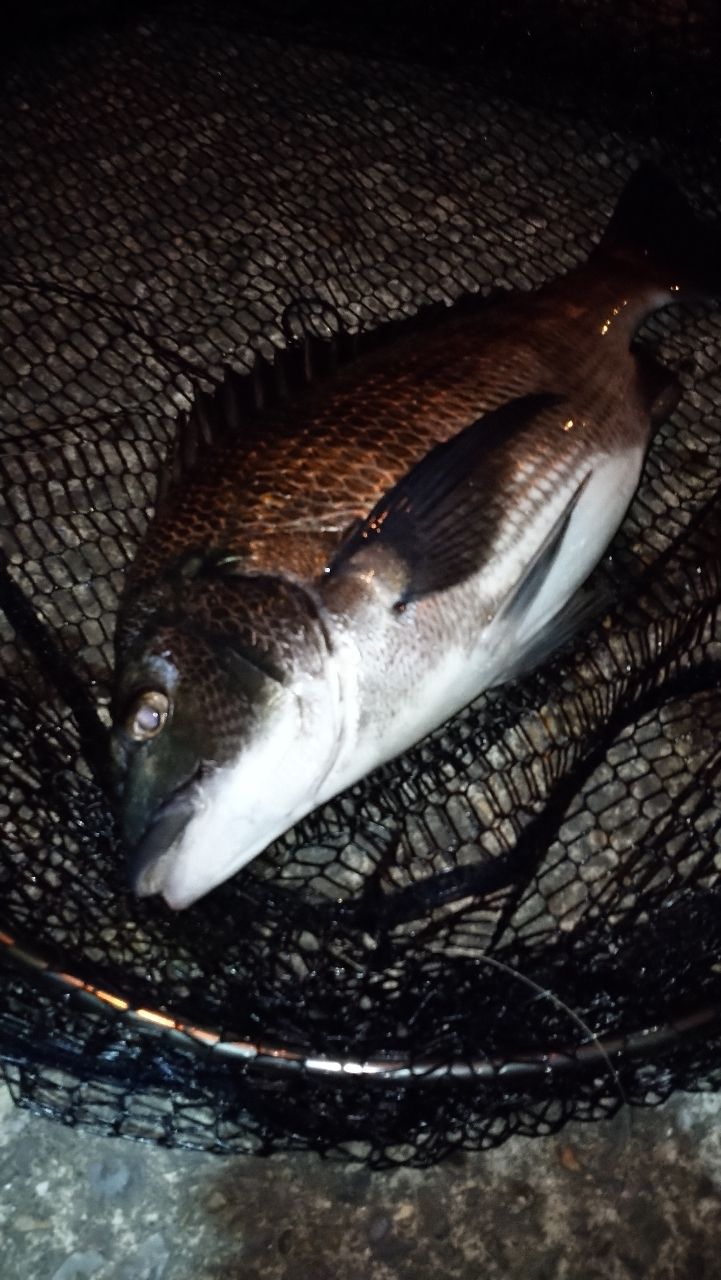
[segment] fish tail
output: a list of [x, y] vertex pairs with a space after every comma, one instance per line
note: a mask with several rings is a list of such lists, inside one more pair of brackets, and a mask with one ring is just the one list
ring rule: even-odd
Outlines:
[[688, 292], [703, 296], [721, 295], [721, 228], [699, 217], [673, 181], [648, 162], [638, 168], [627, 183], [594, 256], [635, 260], [647, 276], [670, 293]]

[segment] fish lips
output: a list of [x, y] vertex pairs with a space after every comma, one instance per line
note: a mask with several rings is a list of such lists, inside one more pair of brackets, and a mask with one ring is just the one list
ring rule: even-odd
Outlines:
[[135, 844], [129, 856], [128, 872], [132, 890], [139, 897], [147, 897], [162, 891], [164, 863], [196, 812], [194, 778], [177, 791], [154, 812], [139, 841]]

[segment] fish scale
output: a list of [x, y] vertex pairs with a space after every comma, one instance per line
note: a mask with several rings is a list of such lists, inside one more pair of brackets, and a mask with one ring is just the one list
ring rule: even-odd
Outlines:
[[[304, 525], [329, 526], [335, 536], [372, 507], [380, 495], [437, 443], [449, 439], [489, 409], [528, 391], [562, 389], [601, 447], [612, 447], [634, 428], [612, 411], [625, 390], [630, 395], [636, 376], [635, 361], [622, 348], [644, 312], [643, 292], [611, 339], [617, 351], [616, 386], [608, 388], [608, 353], [595, 344], [578, 356], [579, 320], [553, 323], [569, 297], [585, 289], [598, 294], [580, 337], [588, 344], [623, 297], [627, 282], [610, 285], [594, 267], [581, 269], [533, 299], [540, 318], [532, 342], [516, 336], [529, 322], [527, 301], [513, 299], [442, 329], [408, 336], [384, 367], [377, 352], [306, 395], [267, 415], [264, 446], [246, 454], [237, 448], [220, 449], [207, 474], [187, 489], [167, 520], [155, 520], [136, 568], [148, 576], [165, 563], [176, 525], [187, 522], [200, 545], [221, 545], [241, 556], [248, 570], [272, 571], [280, 564], [290, 573], [314, 576], [322, 571], [332, 539], [297, 533]], [[544, 448], [547, 460], [558, 451], [553, 437]]]

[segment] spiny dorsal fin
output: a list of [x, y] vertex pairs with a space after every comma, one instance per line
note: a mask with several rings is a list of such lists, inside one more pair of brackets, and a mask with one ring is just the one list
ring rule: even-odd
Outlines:
[[489, 301], [484, 297], [467, 293], [450, 307], [443, 302], [430, 304], [412, 317], [390, 320], [367, 332], [351, 334], [342, 329], [328, 336], [308, 332], [297, 338], [285, 327], [288, 345], [276, 350], [271, 360], [257, 352], [250, 372], [240, 373], [226, 367], [223, 380], [211, 393], [196, 387], [191, 410], [179, 414], [173, 448], [161, 474], [158, 491], [158, 503], [164, 501], [172, 490], [193, 472], [201, 459], [215, 448], [252, 446], [268, 428], [264, 420], [266, 411], [310, 386], [322, 381], [365, 354], [378, 350], [404, 337], [427, 331], [452, 313], [481, 309]]

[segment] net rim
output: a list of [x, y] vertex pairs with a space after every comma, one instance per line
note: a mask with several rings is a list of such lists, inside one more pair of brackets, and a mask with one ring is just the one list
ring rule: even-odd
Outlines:
[[390, 1086], [464, 1081], [478, 1083], [518, 1081], [601, 1067], [613, 1071], [612, 1060], [650, 1058], [672, 1043], [699, 1032], [707, 1032], [715, 1022], [721, 1022], [721, 1002], [706, 1004], [679, 1018], [650, 1025], [631, 1032], [591, 1038], [556, 1049], [514, 1052], [511, 1056], [491, 1055], [445, 1061], [436, 1057], [412, 1061], [408, 1055], [378, 1055], [364, 1058], [308, 1052], [285, 1045], [267, 1043], [193, 1024], [189, 1019], [129, 1001], [115, 992], [99, 987], [72, 973], [54, 967], [42, 954], [4, 932], [0, 932], [0, 946], [10, 963], [26, 971], [35, 971], [46, 983], [82, 999], [83, 1003], [106, 1016], [112, 1011], [138, 1029], [197, 1050], [204, 1050], [224, 1060], [273, 1072], [295, 1071], [332, 1081], [356, 1079]]

